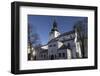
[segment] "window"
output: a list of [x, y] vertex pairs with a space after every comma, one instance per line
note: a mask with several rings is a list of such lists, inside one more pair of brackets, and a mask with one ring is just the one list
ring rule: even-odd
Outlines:
[[62, 53], [63, 57], [65, 57], [65, 53]]
[[59, 53], [59, 57], [61, 57], [61, 53]]
[[52, 47], [52, 45], [48, 46], [51, 47]]
[[44, 59], [46, 56], [47, 55], [44, 55]]
[[56, 59], [56, 54], [55, 57]]
[[43, 55], [40, 56], [43, 57]]

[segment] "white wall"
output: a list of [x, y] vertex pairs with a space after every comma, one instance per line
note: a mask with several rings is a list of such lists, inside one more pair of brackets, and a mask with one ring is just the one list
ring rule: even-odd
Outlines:
[[[10, 13], [11, 9], [10, 3], [15, 0], [1, 0], [0, 5], [0, 76], [12, 76], [14, 75], [10, 73], [10, 57], [11, 53], [10, 55], [11, 51], [10, 45], [11, 43], [9, 42], [11, 42], [10, 38], [11, 34], [10, 35], [11, 25], [11, 14], [10, 16], [11, 12]], [[100, 0], [22, 0], [20, 1], [25, 1], [38, 2], [51, 3], [66, 4], [82, 5], [98, 6], [99, 8], [99, 14], [100, 12]], [[67, 76], [65, 75], [70, 76], [74, 76], [72, 75], [81, 76], [79, 75], [83, 76], [88, 75], [88, 76], [92, 76], [96, 75], [94, 76], [99, 76], [100, 72], [100, 67], [99, 70], [91, 70], [79, 71], [63, 72], [46, 73], [34, 74], [34, 76]], [[33, 74], [27, 74], [24, 76], [33, 76]], [[100, 34], [99, 36], [98, 40], [99, 38], [98, 42], [100, 42]], [[99, 17], [98, 20], [100, 20], [100, 14], [97, 16]], [[100, 66], [100, 60], [99, 58], [99, 68]], [[100, 53], [100, 48], [99, 50], [99, 55]], [[100, 25], [98, 28], [100, 29]], [[100, 24], [100, 23], [98, 24], [99, 26]], [[100, 58], [100, 55], [98, 57]], [[23, 76], [22, 74], [21, 76]], [[100, 30], [99, 31], [100, 33]]]

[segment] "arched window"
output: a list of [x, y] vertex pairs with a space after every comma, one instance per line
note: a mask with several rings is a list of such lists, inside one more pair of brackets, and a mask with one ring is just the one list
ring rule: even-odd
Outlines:
[[63, 57], [65, 57], [65, 53], [62, 53]]
[[59, 53], [59, 57], [61, 57], [61, 53]]

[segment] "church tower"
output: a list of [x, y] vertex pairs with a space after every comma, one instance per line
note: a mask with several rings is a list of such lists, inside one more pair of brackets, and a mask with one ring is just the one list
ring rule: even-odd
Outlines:
[[60, 34], [59, 30], [58, 29], [57, 24], [54, 18], [53, 26], [49, 34], [49, 41], [59, 36]]

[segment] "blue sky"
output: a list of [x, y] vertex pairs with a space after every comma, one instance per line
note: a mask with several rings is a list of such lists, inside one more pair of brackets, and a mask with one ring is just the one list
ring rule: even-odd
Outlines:
[[56, 23], [59, 25], [57, 25], [60, 32], [62, 33], [67, 32], [72, 30], [75, 23], [78, 21], [85, 19], [87, 19], [87, 17], [82, 17], [68, 16], [50, 16], [36, 15], [28, 15], [28, 22], [30, 25], [35, 27], [33, 30], [35, 29], [35, 32], [38, 33], [38, 34], [40, 38], [41, 43], [44, 45], [48, 42], [49, 38], [49, 33], [52, 27], [54, 20], [55, 17]]

